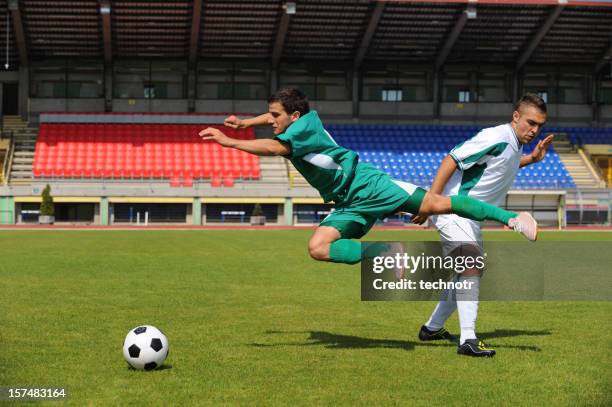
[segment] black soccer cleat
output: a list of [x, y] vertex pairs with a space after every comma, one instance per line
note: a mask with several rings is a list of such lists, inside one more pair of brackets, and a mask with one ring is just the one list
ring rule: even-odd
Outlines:
[[421, 328], [418, 336], [421, 341], [444, 340], [452, 341], [455, 339], [445, 328], [441, 328], [437, 330], [433, 331], [429, 329], [424, 325]]
[[476, 357], [493, 357], [496, 353], [495, 349], [488, 348], [485, 343], [477, 339], [467, 339], [463, 344], [458, 346], [457, 353], [458, 354]]

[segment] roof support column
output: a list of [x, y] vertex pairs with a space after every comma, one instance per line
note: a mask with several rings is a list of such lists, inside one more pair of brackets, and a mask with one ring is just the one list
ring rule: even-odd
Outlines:
[[111, 13], [111, 7], [110, 0], [99, 0], [99, 9], [102, 22], [103, 45], [104, 49], [104, 104], [106, 112], [112, 112], [113, 85], [112, 38]]
[[432, 97], [433, 111], [433, 120], [440, 120], [441, 91], [441, 85], [440, 87], [441, 78], [440, 71], [436, 69], [433, 73], [432, 79], [433, 99]]
[[201, 26], [202, 0], [194, 0], [193, 5], [192, 22], [191, 27], [190, 42], [188, 62], [187, 85], [188, 112], [196, 112], [197, 84], [197, 62], [199, 41]]
[[113, 110], [113, 66], [105, 64], [104, 67], [104, 94], [105, 112], [112, 112]]
[[360, 82], [361, 70], [357, 69], [353, 69], [351, 73], [352, 78], [351, 79], [351, 83], [352, 89], [351, 93], [352, 97], [352, 115], [353, 119], [358, 119], [360, 114], [360, 85], [359, 87]]
[[599, 125], [599, 119], [600, 121], [599, 112], [600, 107], [599, 103], [601, 84], [601, 77], [598, 73], [593, 73], [590, 78], [591, 80], [591, 98], [592, 120], [592, 125], [595, 126]]
[[359, 69], [364, 59], [373, 37], [376, 31], [379, 22], [385, 7], [385, 2], [377, 1], [370, 16], [370, 19], [368, 25], [364, 34], [360, 45], [357, 50], [353, 65], [355, 69]]
[[288, 29], [291, 16], [285, 10], [282, 14], [273, 50], [271, 66], [272, 70], [277, 70], [283, 51], [286, 36]]
[[28, 57], [27, 53], [26, 42], [23, 25], [22, 19], [19, 7], [19, 3], [18, 0], [8, 0], [8, 8], [11, 16], [15, 34], [15, 39], [19, 53], [20, 61], [20, 66], [28, 66]]
[[29, 66], [25, 65], [20, 65], [19, 70], [19, 74], [18, 105], [18, 112], [20, 116], [29, 120], [28, 111], [29, 90], [30, 84], [30, 71]]
[[537, 33], [533, 36], [529, 42], [525, 47], [523, 52], [518, 59], [515, 69], [517, 71], [521, 70], [522, 68], [529, 59], [537, 47], [553, 25], [563, 10], [565, 6], [564, 5], [560, 5], [555, 7], [553, 11], [549, 15], [544, 23], [540, 28]]

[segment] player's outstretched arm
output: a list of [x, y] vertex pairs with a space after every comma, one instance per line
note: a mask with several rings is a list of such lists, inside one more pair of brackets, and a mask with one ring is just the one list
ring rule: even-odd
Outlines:
[[245, 119], [241, 119], [235, 115], [231, 115], [224, 119], [224, 125], [234, 129], [244, 129], [249, 127], [267, 125], [269, 124], [270, 117], [270, 113], [265, 113], [256, 117]]
[[272, 139], [241, 140], [232, 138], [227, 136], [218, 129], [210, 127], [198, 132], [203, 141], [210, 140], [216, 142], [222, 146], [236, 149], [260, 156], [285, 156], [291, 154], [291, 147], [289, 143], [282, 142], [278, 140]]
[[554, 139], [554, 135], [550, 134], [545, 138], [538, 143], [530, 154], [522, 156], [520, 162], [520, 167], [536, 163], [544, 159], [548, 148]]

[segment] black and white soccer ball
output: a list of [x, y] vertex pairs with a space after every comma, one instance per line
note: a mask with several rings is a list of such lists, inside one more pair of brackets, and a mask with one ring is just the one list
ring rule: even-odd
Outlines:
[[169, 351], [168, 342], [167, 338], [162, 331], [153, 326], [147, 325], [143, 325], [135, 328], [129, 331], [124, 341], [123, 350], [124, 357], [128, 364], [134, 368], [140, 370], [152, 370], [160, 367], [164, 363]]

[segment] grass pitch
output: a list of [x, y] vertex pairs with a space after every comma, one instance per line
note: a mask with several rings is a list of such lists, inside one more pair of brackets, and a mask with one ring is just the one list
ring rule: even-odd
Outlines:
[[[314, 262], [307, 257], [306, 246], [311, 231], [5, 231], [0, 233], [0, 386], [68, 387], [70, 394], [66, 405], [281, 405], [534, 406], [611, 406], [611, 302], [481, 302], [477, 331], [482, 338], [499, 351], [494, 359], [474, 359], [456, 355], [456, 343], [419, 343], [416, 332], [433, 310], [435, 302], [360, 302], [360, 267]], [[169, 338], [171, 351], [164, 369], [151, 372], [130, 371], [120, 352], [126, 331], [141, 324], [160, 326]], [[437, 240], [435, 232], [373, 232], [366, 237], [370, 240]], [[541, 240], [612, 240], [611, 233], [548, 233], [541, 233]], [[485, 233], [485, 240], [521, 239], [515, 233]], [[456, 313], [446, 325], [453, 334], [459, 333]]]

